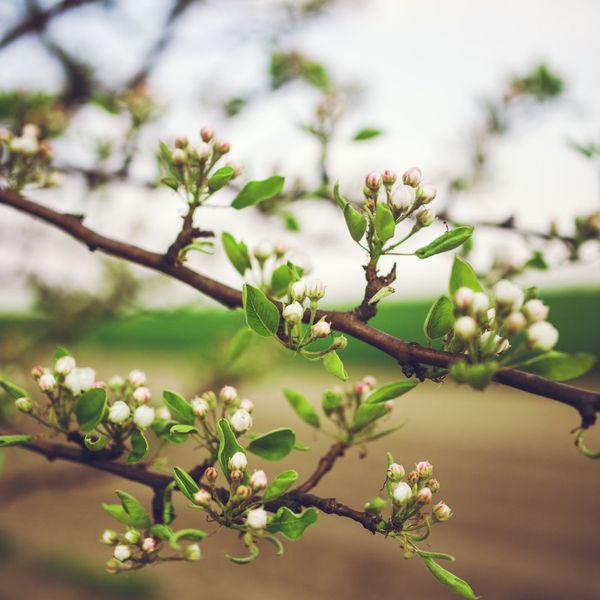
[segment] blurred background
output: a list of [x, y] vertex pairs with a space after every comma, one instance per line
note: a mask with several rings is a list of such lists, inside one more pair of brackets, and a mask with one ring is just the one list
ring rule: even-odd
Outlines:
[[[199, 127], [211, 124], [232, 146], [231, 157], [244, 165], [244, 178], [261, 179], [275, 172], [287, 176], [284, 196], [242, 215], [221, 207], [200, 212], [202, 228], [230, 231], [252, 246], [263, 239], [286, 241], [298, 262], [327, 283], [327, 306], [342, 308], [356, 305], [363, 291], [362, 253], [347, 235], [339, 209], [331, 201], [331, 185], [338, 180], [346, 197], [360, 199], [363, 177], [373, 169], [421, 167], [427, 180], [438, 186], [436, 233], [442, 233], [445, 222], [475, 224], [478, 230], [465, 254], [488, 284], [505, 276], [540, 290], [561, 333], [559, 350], [597, 352], [600, 335], [599, 205], [600, 201], [600, 79], [597, 75], [599, 4], [593, 0], [508, 1], [374, 0], [112, 0], [5, 0], [0, 6], [0, 125], [15, 130], [34, 121], [51, 140], [62, 183], [53, 189], [27, 190], [27, 195], [60, 211], [85, 214], [85, 224], [107, 235], [162, 252], [176, 236], [186, 204], [167, 188], [158, 186], [157, 146], [182, 134], [197, 142]], [[397, 403], [393, 419], [406, 425], [392, 437], [373, 444], [364, 459], [352, 450], [317, 490], [358, 508], [380, 489], [387, 449], [406, 465], [426, 458], [433, 463], [456, 517], [434, 532], [430, 547], [457, 555], [454, 571], [486, 598], [527, 599], [599, 598], [597, 495], [600, 489], [596, 465], [575, 453], [569, 431], [577, 425], [576, 413], [564, 406], [493, 385], [484, 395], [461, 386], [427, 383]], [[231, 366], [222, 359], [233, 335], [243, 324], [242, 314], [224, 311], [178, 282], [101, 256], [48, 227], [0, 205], [0, 371], [27, 387], [30, 366], [49, 363], [55, 345], [66, 344], [81, 364], [95, 366], [101, 379], [143, 367], [155, 397], [166, 387], [188, 396], [229, 383], [254, 400], [260, 430], [293, 423], [294, 415], [280, 393], [283, 386], [297, 389], [316, 402], [333, 381], [323, 371], [261, 343]], [[226, 562], [223, 553], [237, 550], [237, 540], [226, 532], [208, 539], [200, 564], [167, 566], [112, 578], [101, 571], [108, 551], [96, 541], [110, 522], [100, 506], [120, 486], [148, 501], [144, 490], [96, 472], [11, 450], [0, 453], [0, 598], [167, 598], [201, 591], [218, 599], [242, 591], [248, 599], [283, 594], [291, 598], [365, 598], [409, 593], [424, 600], [449, 596], [417, 562], [406, 562], [395, 543], [367, 535], [359, 526], [326, 516], [297, 543], [287, 543], [283, 559], [265, 552], [256, 562], [243, 568]], [[403, 256], [395, 293], [383, 303], [373, 325], [408, 340], [424, 343], [422, 324], [434, 296], [446, 290], [451, 258], [441, 255], [423, 262]], [[354, 340], [344, 353], [352, 381], [370, 373], [382, 383], [398, 376], [397, 364]], [[189, 266], [238, 288], [242, 282], [217, 243], [216, 254], [191, 256]], [[293, 455], [291, 466], [307, 477], [328, 444], [298, 421], [298, 436], [312, 451]], [[174, 462], [194, 464], [193, 450], [183, 447], [168, 457]], [[20, 423], [3, 398], [1, 421]], [[599, 389], [597, 371], [576, 384]], [[590, 432], [589, 446], [600, 445], [600, 434]], [[220, 193], [224, 207], [232, 195]], [[182, 513], [182, 525], [195, 523]]]

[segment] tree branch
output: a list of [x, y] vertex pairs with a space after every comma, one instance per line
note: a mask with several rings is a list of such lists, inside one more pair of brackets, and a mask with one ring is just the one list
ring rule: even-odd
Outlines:
[[[106, 237], [85, 226], [78, 217], [61, 213], [28, 199], [8, 189], [0, 188], [0, 204], [4, 204], [54, 225], [66, 233], [87, 245], [91, 251], [99, 250], [107, 254], [159, 271], [187, 284], [229, 308], [242, 307], [242, 299], [239, 291], [200, 274], [184, 266], [170, 263], [163, 255]], [[446, 368], [462, 356], [398, 339], [363, 322], [350, 312], [319, 310], [316, 319], [325, 317], [335, 330], [345, 333], [378, 349], [397, 360], [400, 364], [414, 366], [421, 364]], [[495, 381], [514, 388], [552, 399], [572, 407], [578, 411], [582, 419], [582, 427], [588, 427], [596, 422], [596, 414], [600, 409], [600, 392], [590, 391], [566, 384], [549, 380], [534, 374], [514, 369], [500, 368], [494, 376]], [[305, 319], [309, 316], [307, 311]]]
[[330, 471], [331, 471], [337, 459], [343, 457], [343, 456], [348, 446], [342, 442], [339, 442], [332, 445], [328, 452], [321, 458], [315, 471], [304, 483], [297, 487], [294, 491], [299, 492], [307, 492], [316, 487], [322, 478]]

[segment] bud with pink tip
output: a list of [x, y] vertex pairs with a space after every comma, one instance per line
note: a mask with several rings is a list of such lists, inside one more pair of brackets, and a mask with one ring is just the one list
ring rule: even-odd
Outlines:
[[508, 334], [511, 335], [518, 333], [524, 329], [527, 324], [527, 320], [523, 313], [519, 312], [513, 312], [507, 316], [504, 322], [504, 326]]
[[116, 401], [109, 409], [109, 421], [116, 424], [120, 425], [126, 422], [130, 418], [131, 411], [129, 407], [125, 402], [121, 401]]
[[434, 519], [440, 522], [446, 521], [450, 519], [452, 515], [452, 511], [449, 506], [442, 501], [438, 503], [433, 507], [432, 512]]
[[134, 400], [138, 405], [145, 404], [149, 402], [151, 398], [151, 392], [148, 387], [142, 386], [143, 387], [136, 388], [133, 393], [132, 396]]
[[365, 184], [368, 189], [374, 192], [378, 191], [382, 183], [382, 179], [380, 174], [376, 172], [372, 172], [366, 176], [365, 180]]
[[246, 522], [248, 526], [252, 529], [258, 530], [266, 528], [267, 522], [267, 512], [262, 508], [259, 508], [248, 511], [246, 518]]
[[531, 348], [542, 351], [547, 351], [552, 349], [558, 341], [559, 337], [559, 332], [552, 324], [546, 321], [540, 321], [532, 324], [526, 332], [528, 343]]
[[139, 429], [145, 429], [151, 426], [154, 421], [155, 417], [155, 409], [151, 407], [144, 404], [136, 408], [134, 412], [133, 420]]
[[215, 152], [222, 155], [223, 154], [227, 154], [230, 150], [230, 143], [226, 141], [216, 141], [215, 139], [214, 146]]
[[256, 490], [261, 490], [266, 488], [267, 484], [267, 478], [266, 473], [262, 470], [256, 470], [252, 475], [250, 481], [252, 488]]
[[371, 390], [375, 389], [376, 385], [376, 378], [370, 375], [366, 375], [368, 376], [363, 377], [362, 381], [366, 384], [369, 389]]
[[75, 368], [76, 364], [75, 359], [71, 356], [67, 355], [61, 357], [56, 361], [55, 366], [55, 371], [59, 374], [64, 376], [67, 375]]
[[207, 161], [211, 155], [211, 147], [205, 143], [201, 143], [195, 148], [194, 153], [195, 157], [197, 158], [199, 162], [203, 163]]
[[419, 473], [415, 470], [413, 470], [408, 473], [406, 477], [407, 481], [411, 484], [415, 484], [419, 481], [420, 477]]
[[458, 318], [455, 322], [453, 327], [455, 335], [460, 339], [464, 341], [468, 341], [474, 338], [477, 333], [478, 329], [477, 323], [472, 317], [468, 316], [463, 316]]
[[394, 502], [401, 505], [409, 502], [413, 495], [412, 489], [410, 485], [405, 482], [399, 482], [395, 487], [393, 491], [393, 498]]
[[308, 283], [306, 292], [309, 299], [315, 301], [319, 300], [323, 298], [325, 294], [325, 286], [321, 280], [315, 279]]
[[188, 146], [189, 142], [188, 138], [184, 136], [180, 136], [175, 139], [175, 147], [179, 149], [184, 149]]
[[431, 225], [435, 221], [436, 217], [435, 213], [432, 209], [428, 208], [423, 208], [418, 211], [416, 215], [417, 225], [421, 227], [427, 227]]
[[191, 404], [193, 412], [195, 416], [202, 419], [208, 414], [209, 410], [209, 405], [205, 400], [201, 398], [196, 397], [191, 400]]
[[231, 470], [243, 471], [247, 466], [247, 460], [246, 455], [242, 452], [236, 452], [230, 457], [228, 465]]
[[106, 529], [102, 534], [101, 538], [101, 542], [106, 545], [115, 545], [118, 540], [118, 534], [115, 530]]
[[543, 301], [536, 299], [531, 299], [526, 302], [523, 307], [522, 311], [524, 315], [530, 323], [536, 323], [534, 322], [544, 321], [547, 317], [549, 313], [549, 307], [543, 303]]
[[268, 240], [261, 240], [254, 249], [253, 253], [255, 257], [260, 263], [264, 263], [266, 260], [272, 256], [274, 251], [273, 246]]
[[238, 392], [236, 388], [232, 386], [224, 386], [219, 393], [219, 397], [221, 401], [228, 405], [233, 403], [238, 397]]
[[39, 366], [36, 366], [32, 368], [31, 373], [31, 377], [35, 380], [39, 379], [46, 371], [43, 367]]
[[468, 313], [471, 307], [475, 293], [472, 289], [464, 286], [458, 288], [453, 297], [453, 301], [458, 310], [463, 313]]
[[418, 186], [422, 179], [422, 174], [421, 170], [417, 167], [413, 167], [404, 172], [402, 179], [403, 183], [412, 187], [415, 188]]
[[346, 337], [344, 336], [338, 336], [334, 338], [333, 343], [334, 348], [338, 350], [344, 350], [347, 346], [348, 342]]
[[129, 381], [132, 386], [137, 387], [145, 385], [147, 380], [146, 378], [146, 374], [140, 370], [132, 370], [127, 377]]
[[39, 387], [42, 392], [50, 392], [54, 390], [56, 386], [56, 379], [51, 373], [45, 372], [39, 377], [38, 382]]
[[180, 148], [176, 148], [171, 152], [171, 157], [173, 162], [176, 166], [180, 166], [184, 165], [187, 161], [187, 155], [186, 151]]
[[252, 489], [250, 486], [246, 485], [239, 485], [236, 491], [236, 496], [241, 499], [245, 499], [249, 498], [252, 494]]
[[360, 381], [354, 384], [353, 389], [354, 392], [357, 397], [362, 398], [362, 396], [368, 392], [369, 390], [368, 386], [364, 383], [364, 382]]
[[212, 499], [210, 492], [202, 488], [194, 494], [194, 503], [200, 506], [208, 506]]
[[285, 321], [290, 324], [294, 325], [300, 321], [304, 313], [304, 309], [300, 303], [295, 301], [288, 305], [283, 308], [282, 312], [282, 316]]
[[31, 413], [33, 409], [33, 404], [29, 398], [25, 397], [20, 397], [15, 400], [14, 404], [16, 409], [21, 412], [26, 413]]
[[401, 213], [409, 211], [414, 205], [416, 198], [416, 193], [414, 188], [406, 185], [401, 185], [395, 191], [389, 201], [392, 208]]
[[397, 178], [396, 173], [393, 171], [387, 169], [383, 171], [382, 176], [382, 181], [385, 187], [389, 187], [391, 186], [396, 182]]
[[241, 400], [240, 404], [240, 408], [244, 410], [249, 413], [252, 413], [255, 407], [253, 402], [249, 399], [246, 398]]
[[130, 546], [123, 544], [118, 544], [114, 550], [114, 557], [118, 560], [122, 562], [129, 560], [131, 556], [131, 551]]
[[405, 476], [405, 470], [403, 465], [397, 463], [393, 463], [388, 466], [387, 473], [387, 478], [392, 481], [396, 482], [401, 480]]
[[200, 128], [200, 135], [202, 140], [207, 143], [211, 141], [213, 138], [215, 133], [213, 128], [207, 126]]
[[306, 296], [306, 284], [302, 281], [297, 281], [290, 286], [290, 295], [293, 300], [300, 302], [302, 302]]
[[440, 488], [440, 484], [437, 479], [436, 479], [431, 478], [428, 482], [428, 486], [432, 493], [436, 493], [438, 492]]
[[155, 552], [157, 548], [157, 542], [155, 538], [151, 537], [148, 537], [143, 539], [142, 544], [142, 551], [145, 553], [149, 554]]
[[395, 406], [394, 400], [389, 400], [384, 403], [384, 408], [385, 408], [387, 412], [392, 412]]
[[432, 498], [432, 492], [430, 488], [428, 487], [424, 487], [418, 491], [417, 496], [417, 500], [422, 503], [426, 504], [430, 502]]
[[209, 467], [205, 470], [204, 475], [207, 480], [208, 481], [212, 483], [213, 482], [218, 478], [218, 472], [216, 468], [211, 466], [212, 467]]
[[433, 471], [433, 466], [427, 461], [421, 461], [416, 464], [416, 470], [421, 478], [427, 477], [431, 475]]
[[239, 409], [229, 418], [232, 427], [235, 431], [239, 433], [243, 433], [249, 430], [252, 426], [253, 421], [251, 415], [245, 410]]
[[331, 325], [323, 318], [311, 327], [311, 336], [316, 339], [324, 338], [330, 335], [331, 331]]
[[239, 470], [233, 470], [231, 471], [230, 472], [230, 478], [232, 482], [232, 483], [236, 484], [240, 483], [243, 479], [244, 475], [243, 471]]
[[417, 196], [420, 203], [427, 204], [434, 200], [437, 194], [437, 190], [435, 186], [430, 184], [426, 184], [419, 187], [417, 192]]

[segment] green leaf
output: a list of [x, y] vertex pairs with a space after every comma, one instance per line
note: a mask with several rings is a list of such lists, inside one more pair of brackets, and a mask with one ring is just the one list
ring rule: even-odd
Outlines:
[[148, 514], [140, 503], [131, 495], [121, 490], [117, 490], [116, 493], [120, 500], [123, 510], [129, 517], [131, 525], [134, 527], [142, 529], [146, 529], [150, 527], [152, 523]]
[[277, 308], [265, 295], [262, 291], [246, 283], [243, 287], [243, 306], [248, 326], [255, 332], [264, 337], [268, 337], [276, 334], [280, 320], [280, 314]]
[[484, 291], [472, 267], [464, 260], [458, 256], [455, 256], [450, 279], [449, 289], [451, 297], [461, 287], [467, 287], [475, 291]]
[[535, 250], [531, 257], [525, 264], [526, 267], [541, 270], [548, 270], [548, 265], [542, 252]]
[[245, 327], [237, 332], [234, 337], [226, 352], [226, 361], [228, 364], [232, 363], [238, 359], [250, 345], [253, 335], [252, 331]]
[[281, 297], [287, 294], [289, 285], [293, 282], [293, 276], [287, 264], [282, 264], [273, 271], [270, 284], [271, 294], [275, 297]]
[[229, 423], [226, 419], [220, 419], [217, 425], [217, 433], [219, 440], [219, 444], [218, 459], [222, 470], [229, 482], [230, 476], [229, 459], [237, 452], [241, 452], [246, 455], [246, 450], [239, 444], [235, 435], [233, 432]]
[[355, 413], [351, 428], [351, 432], [357, 432], [364, 429], [380, 418], [388, 414], [388, 411], [383, 404], [363, 403], [358, 408]]
[[136, 428], [132, 433], [131, 438], [132, 451], [129, 454], [126, 461], [129, 464], [135, 464], [143, 460], [147, 454], [149, 447], [148, 443], [142, 431]]
[[245, 243], [241, 241], [239, 242], [229, 233], [223, 231], [221, 239], [224, 249], [228, 258], [236, 270], [243, 276], [246, 270], [251, 268], [251, 261], [248, 249]]
[[307, 527], [315, 523], [318, 519], [318, 513], [316, 509], [311, 507], [299, 514], [294, 513], [288, 508], [284, 506], [279, 508], [272, 521], [267, 527], [267, 531], [271, 533], [280, 533], [290, 540], [295, 540], [301, 537]]
[[440, 296], [431, 307], [425, 320], [424, 327], [425, 334], [429, 340], [442, 338], [451, 330], [455, 320], [454, 313], [454, 307], [452, 301], [446, 296]]
[[184, 424], [178, 424], [172, 426], [169, 431], [170, 434], [179, 434], [188, 435], [199, 432], [197, 428], [193, 426]]
[[343, 214], [350, 234], [354, 241], [359, 242], [364, 235], [367, 227], [367, 221], [364, 215], [355, 209], [348, 203], [343, 207]]
[[385, 242], [394, 236], [395, 228], [395, 221], [391, 211], [387, 204], [379, 202], [377, 205], [375, 217], [375, 230], [378, 238], [383, 242]]
[[329, 390], [324, 393], [322, 397], [321, 404], [323, 411], [327, 416], [331, 415], [340, 405], [342, 401], [341, 395], [335, 392]]
[[477, 600], [477, 598], [469, 584], [442, 567], [431, 558], [423, 555], [421, 557], [426, 567], [437, 580], [459, 596], [472, 600]]
[[160, 183], [167, 186], [175, 191], [179, 188], [179, 181], [175, 178], [171, 176], [166, 176], [166, 177], [161, 178]]
[[384, 298], [395, 293], [395, 289], [391, 286], [384, 286], [372, 296], [368, 302], [369, 305], [375, 304], [380, 301]]
[[252, 562], [259, 554], [259, 549], [257, 545], [253, 543], [248, 544], [249, 555], [243, 557], [236, 557], [226, 554], [226, 558], [235, 564], [243, 565]]
[[577, 378], [585, 374], [593, 367], [596, 362], [596, 356], [586, 353], [575, 353], [571, 354], [555, 351], [551, 351], [535, 357], [519, 365], [526, 370], [556, 381], [564, 381]]
[[281, 193], [285, 181], [284, 177], [278, 176], [273, 176], [264, 180], [250, 181], [245, 185], [233, 201], [231, 206], [236, 209], [241, 209], [275, 197]]
[[420, 248], [415, 251], [415, 255], [421, 259], [425, 259], [434, 255], [452, 250], [460, 246], [470, 238], [473, 232], [473, 227], [467, 226], [460, 226], [446, 232], [425, 246]]
[[284, 222], [285, 229], [289, 231], [297, 232], [301, 230], [301, 225], [297, 218], [293, 213], [289, 212], [284, 212], [282, 215]]
[[166, 525], [161, 523], [159, 523], [152, 526], [149, 532], [154, 536], [160, 539], [167, 541], [171, 539], [174, 533], [172, 529]]
[[90, 431], [96, 428], [102, 421], [107, 408], [107, 397], [106, 390], [99, 388], [91, 388], [83, 393], [78, 399], [75, 405], [74, 410], [80, 430], [84, 432]]
[[253, 439], [248, 446], [247, 450], [267, 460], [280, 460], [289, 454], [293, 448], [295, 443], [295, 432], [289, 428], [280, 428], [258, 436]]
[[362, 141], [366, 140], [371, 139], [380, 135], [381, 135], [382, 131], [378, 129], [372, 128], [363, 128], [354, 135], [353, 140], [358, 141]]
[[71, 356], [71, 354], [69, 350], [65, 347], [61, 345], [58, 345], [56, 349], [54, 355], [54, 359], [55, 363], [58, 359], [65, 357], [63, 356]]
[[441, 559], [451, 561], [455, 561], [455, 557], [449, 554], [440, 552], [433, 552], [420, 550], [416, 550], [416, 553], [421, 557], [426, 557], [434, 559]]
[[184, 424], [193, 425], [195, 421], [195, 417], [191, 405], [180, 395], [173, 391], [165, 390], [163, 393], [163, 399], [173, 418], [177, 421]]
[[128, 514], [120, 504], [110, 504], [102, 503], [102, 508], [113, 518], [129, 526], [133, 526], [130, 516]]
[[415, 379], [403, 379], [383, 385], [370, 393], [365, 402], [368, 404], [377, 404], [391, 400], [392, 400], [408, 392], [418, 385], [419, 381]]
[[339, 181], [335, 183], [333, 191], [334, 193], [334, 197], [339, 207], [343, 210], [348, 203], [347, 201], [342, 195], [339, 189]]
[[179, 467], [175, 466], [173, 470], [175, 482], [180, 491], [181, 491], [188, 500], [194, 502], [194, 497], [200, 488], [190, 475], [184, 470]]
[[300, 394], [290, 389], [284, 389], [283, 391], [286, 398], [299, 417], [309, 425], [316, 428], [320, 428], [320, 422], [319, 417], [314, 408], [306, 398]]
[[30, 397], [27, 391], [4, 378], [0, 378], [0, 386], [12, 397], [16, 399], [23, 397]]
[[267, 502], [284, 494], [299, 477], [298, 473], [294, 470], [290, 469], [282, 472], [266, 486], [263, 496], [263, 501]]
[[105, 435], [97, 433], [87, 433], [84, 438], [84, 443], [87, 449], [93, 452], [97, 452], [103, 449], [106, 443], [107, 439]]
[[180, 540], [193, 541], [200, 541], [206, 538], [209, 535], [204, 531], [192, 528], [188, 528], [177, 531], [178, 532], [173, 532], [169, 540], [169, 544], [173, 549], [177, 550], [181, 549], [178, 543]]
[[0, 448], [22, 444], [32, 441], [33, 437], [32, 435], [22, 434], [16, 434], [14, 435], [4, 435], [0, 436]]
[[211, 193], [217, 191], [222, 188], [229, 183], [234, 174], [234, 169], [229, 166], [224, 166], [216, 171], [208, 180], [208, 187]]
[[172, 497], [172, 492], [176, 482], [172, 481], [171, 483], [167, 485], [164, 491], [163, 498], [163, 521], [166, 526], [173, 522], [176, 517], [175, 509], [173, 504]]
[[470, 364], [463, 360], [458, 360], [451, 365], [449, 371], [451, 377], [460, 383], [466, 383], [475, 389], [482, 390], [490, 384], [499, 366], [496, 361], [492, 361], [474, 364]]
[[345, 369], [342, 361], [334, 350], [326, 354], [323, 358], [322, 361], [325, 368], [329, 373], [342, 380], [342, 381], [346, 381], [348, 379], [348, 375]]

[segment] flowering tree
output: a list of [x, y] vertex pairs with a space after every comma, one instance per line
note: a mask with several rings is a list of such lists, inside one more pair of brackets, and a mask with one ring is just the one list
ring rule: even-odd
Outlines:
[[[1, 431], [0, 446], [17, 446], [50, 458], [76, 462], [121, 478], [148, 486], [154, 494], [148, 508], [125, 490], [116, 490], [119, 503], [102, 505], [119, 529], [106, 529], [101, 537], [112, 555], [105, 567], [111, 572], [129, 571], [161, 562], [199, 560], [207, 522], [240, 536], [241, 553], [226, 558], [241, 565], [256, 559], [268, 541], [282, 555], [285, 540], [296, 540], [325, 513], [337, 515], [400, 544], [406, 559], [418, 558], [439, 582], [464, 598], [476, 598], [471, 587], [440, 564], [453, 556], [421, 547], [434, 527], [451, 519], [453, 512], [439, 493], [441, 487], [430, 463], [422, 460], [407, 470], [389, 453], [381, 458], [382, 489], [359, 510], [313, 492], [348, 449], [388, 436], [391, 449], [398, 424], [390, 423], [394, 401], [426, 380], [442, 382], [449, 378], [482, 391], [493, 381], [569, 405], [579, 414], [574, 441], [583, 455], [598, 457], [584, 446], [583, 432], [595, 423], [600, 394], [562, 383], [586, 373], [594, 364], [594, 356], [554, 351], [560, 334], [548, 319], [550, 310], [533, 287], [523, 290], [509, 279], [525, 268], [538, 268], [544, 257], [536, 246], [532, 262], [517, 270], [476, 273], [468, 261], [474, 226], [455, 223], [445, 206], [446, 232], [429, 234], [436, 219], [437, 187], [424, 181], [420, 168], [408, 168], [399, 179], [392, 169], [366, 174], [363, 191], [348, 191], [343, 183], [331, 185], [326, 167], [327, 147], [340, 112], [337, 98], [318, 66], [297, 54], [277, 54], [272, 60], [273, 80], [281, 85], [288, 76], [301, 77], [326, 90], [309, 131], [322, 142], [319, 190], [289, 188], [281, 174], [241, 183], [242, 168], [227, 160], [231, 144], [217, 137], [212, 127], [202, 127], [194, 138], [180, 137], [157, 148], [161, 174], [156, 182], [171, 189], [183, 208], [183, 221], [177, 236], [163, 252], [153, 252], [100, 234], [85, 225], [83, 216], [59, 212], [29, 198], [29, 190], [60, 185], [59, 172], [47, 137], [58, 120], [55, 106], [48, 102], [33, 121], [1, 131], [0, 138], [0, 203], [55, 226], [91, 249], [147, 268], [184, 283], [228, 308], [243, 310], [247, 326], [230, 342], [229, 361], [243, 353], [254, 335], [267, 338], [346, 383], [343, 352], [351, 338], [365, 342], [400, 363], [397, 379], [379, 384], [372, 377], [324, 391], [319, 405], [288, 387], [282, 393], [302, 421], [335, 441], [306, 480], [282, 463], [270, 473], [252, 468], [252, 455], [276, 463], [303, 447], [288, 423], [266, 433], [254, 432], [253, 403], [232, 385], [188, 399], [173, 390], [162, 391], [162, 404], [153, 403], [150, 387], [142, 370], [98, 382], [94, 368], [79, 366], [68, 350], [59, 346], [50, 365], [33, 367], [36, 394], [3, 377], [0, 382], [20, 412], [41, 424], [46, 432], [31, 434], [20, 426]], [[222, 205], [237, 211], [277, 211], [310, 195], [338, 204], [341, 215], [339, 223], [364, 252], [364, 297], [353, 310], [336, 311], [326, 308], [326, 283], [309, 277], [283, 244], [264, 240], [251, 250], [242, 238], [201, 228], [203, 210]], [[412, 344], [368, 325], [383, 300], [395, 291], [396, 265], [382, 273], [383, 257], [424, 261], [438, 254], [455, 252], [447, 292], [434, 302], [423, 325], [429, 345]], [[140, 81], [122, 93], [95, 99], [109, 109], [125, 110], [132, 119], [121, 168], [114, 172], [87, 171], [88, 182], [127, 177], [135, 134], [156, 108]], [[506, 113], [515, 98], [538, 95], [547, 99], [561, 88], [544, 66], [529, 76], [513, 80], [499, 107]], [[240, 288], [231, 288], [196, 271], [186, 264], [192, 252], [210, 254], [223, 251], [240, 276]], [[570, 248], [573, 261], [582, 242], [599, 237], [598, 214], [577, 219], [571, 236], [540, 232], [541, 241], [556, 238]], [[152, 469], [152, 462], [172, 444], [195, 444], [195, 465], [173, 465], [169, 475]], [[172, 498], [181, 493], [198, 515], [198, 528], [178, 529]], [[478, 179], [479, 170], [471, 177], [456, 177], [449, 193]], [[377, 130], [358, 131], [358, 140], [377, 135]], [[406, 250], [406, 241], [419, 240], [418, 250]], [[69, 10], [76, 2], [62, 2], [58, 9]]]

